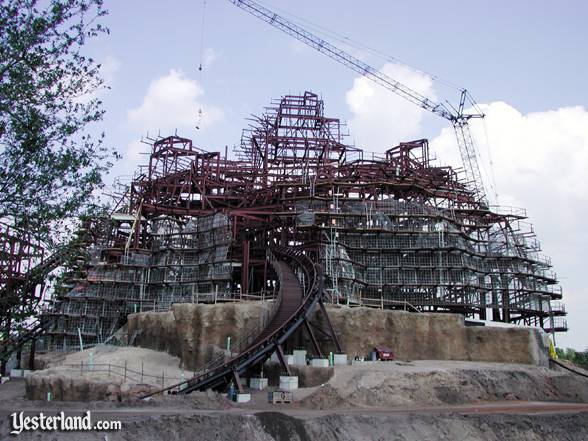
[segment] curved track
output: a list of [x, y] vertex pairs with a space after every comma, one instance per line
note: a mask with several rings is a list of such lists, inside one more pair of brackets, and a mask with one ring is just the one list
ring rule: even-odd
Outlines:
[[[15, 286], [9, 287], [4, 287], [0, 289], [0, 308], [3, 316], [8, 314], [11, 308], [17, 306], [29, 308], [32, 315], [42, 298], [34, 295], [34, 291], [37, 285], [41, 284], [48, 275], [50, 273], [61, 265], [70, 255], [70, 254], [81, 246], [77, 243], [72, 241], [68, 244], [60, 248], [46, 259], [34, 267], [26, 274], [24, 279]], [[26, 343], [31, 340], [36, 338], [44, 333], [48, 323], [40, 318], [37, 318], [24, 328], [18, 330], [18, 333], [5, 338], [0, 341], [0, 360], [7, 360], [13, 352], [17, 351]]]
[[[275, 258], [272, 263], [280, 280], [280, 286], [279, 305], [273, 317], [267, 326], [248, 347], [230, 360], [213, 363], [187, 381], [176, 384], [144, 396], [143, 398], [170, 390], [180, 390], [180, 393], [189, 393], [193, 391], [225, 386], [235, 379], [239, 382], [239, 377], [249, 369], [261, 364], [267, 360], [275, 350], [281, 355], [282, 351], [281, 346], [304, 322], [309, 316], [321, 298], [323, 287], [323, 279], [314, 263], [300, 251], [284, 247], [274, 247], [271, 251]], [[282, 363], [282, 368], [288, 372], [287, 364]], [[297, 276], [296, 271], [301, 277], [302, 283]]]

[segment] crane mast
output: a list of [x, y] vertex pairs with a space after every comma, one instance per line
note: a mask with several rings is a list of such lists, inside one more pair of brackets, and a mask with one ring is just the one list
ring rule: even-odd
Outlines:
[[451, 122], [454, 129], [467, 180], [473, 191], [478, 202], [484, 206], [488, 205], [476, 153], [476, 147], [469, 126], [468, 121], [473, 118], [484, 118], [483, 113], [463, 113], [468, 94], [466, 89], [462, 89], [459, 105], [457, 109], [431, 99], [410, 88], [357, 58], [351, 55], [276, 13], [252, 0], [228, 0], [229, 2], [316, 50], [324, 54], [408, 101]]

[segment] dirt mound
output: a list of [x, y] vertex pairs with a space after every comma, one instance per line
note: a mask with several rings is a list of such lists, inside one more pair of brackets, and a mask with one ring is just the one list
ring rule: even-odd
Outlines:
[[588, 398], [588, 381], [571, 374], [536, 367], [511, 365], [510, 369], [505, 369], [503, 365], [486, 364], [475, 368], [468, 367], [438, 368], [431, 366], [427, 369], [422, 363], [417, 362], [413, 367], [384, 365], [364, 367], [353, 366], [337, 368], [333, 379], [300, 402], [300, 406], [319, 409], [329, 409], [363, 407], [390, 407], [410, 405], [426, 405], [459, 404], [506, 400], [586, 402]]
[[187, 378], [191, 373], [180, 369], [180, 359], [166, 353], [142, 348], [101, 345], [84, 351], [74, 352], [64, 355], [47, 356], [47, 369], [32, 372], [26, 379], [26, 397], [31, 400], [46, 400], [47, 393], [51, 392], [53, 400], [64, 401], [129, 401], [141, 395], [140, 389], [161, 388], [163, 380], [167, 386], [178, 382], [183, 378]]
[[536, 441], [543, 440], [560, 441], [578, 441], [588, 439], [588, 413], [573, 415], [482, 415], [478, 416], [442, 415], [378, 416], [333, 414], [304, 421], [304, 431], [301, 436], [296, 433], [289, 438], [276, 436], [275, 440], [301, 440], [342, 441], [371, 440], [418, 441], [428, 440], [449, 441], [465, 440], [472, 441]]
[[140, 401], [146, 406], [170, 407], [219, 410], [231, 408], [232, 403], [226, 396], [226, 394], [218, 393], [211, 390], [208, 390], [203, 392], [193, 392], [187, 395], [162, 395], [154, 396], [150, 399]]

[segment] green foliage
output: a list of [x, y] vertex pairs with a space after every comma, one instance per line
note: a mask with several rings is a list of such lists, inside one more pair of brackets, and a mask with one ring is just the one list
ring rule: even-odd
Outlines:
[[104, 112], [96, 93], [105, 88], [100, 75], [100, 64], [82, 54], [81, 50], [88, 39], [109, 32], [98, 22], [106, 13], [100, 0], [2, 0], [0, 4], [0, 218], [38, 233], [40, 237], [47, 239], [50, 227], [65, 217], [77, 217], [91, 209], [94, 191], [103, 186], [103, 176], [118, 156], [115, 151], [104, 146], [104, 134], [96, 136], [90, 134], [91, 124], [101, 120]]
[[561, 349], [563, 348], [556, 348], [556, 352], [559, 358], [562, 359], [567, 360], [573, 363], [586, 369], [588, 369], [588, 350], [581, 352], [576, 351], [571, 348]]

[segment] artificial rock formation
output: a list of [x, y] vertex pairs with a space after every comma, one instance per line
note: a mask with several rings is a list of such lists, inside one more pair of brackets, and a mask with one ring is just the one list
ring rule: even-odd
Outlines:
[[548, 365], [548, 341], [545, 333], [541, 329], [526, 327], [465, 326], [463, 315], [456, 314], [436, 313], [413, 313], [402, 311], [362, 308], [328, 307], [328, 313], [345, 351], [350, 357], [365, 356], [376, 346], [389, 346], [399, 359], [426, 360], [457, 360], [514, 363], [536, 365]]
[[250, 333], [255, 333], [264, 318], [269, 312], [272, 303], [259, 301], [250, 302], [207, 304], [173, 304], [171, 311], [161, 312], [147, 312], [128, 315], [128, 331], [130, 336], [136, 333], [134, 345], [157, 350], [161, 350], [180, 357], [186, 370], [196, 370], [217, 354], [221, 354], [226, 349], [228, 337], [231, 337], [231, 349], [235, 349], [236, 345], [240, 338]]
[[[368, 356], [375, 346], [390, 346], [399, 360], [457, 360], [514, 363], [545, 366], [548, 362], [548, 344], [546, 334], [538, 328], [522, 327], [465, 326], [463, 315], [439, 313], [415, 313], [367, 308], [329, 307], [328, 313], [343, 348], [350, 358]], [[181, 358], [186, 369], [196, 369], [226, 347], [227, 337], [232, 337], [233, 345], [236, 339], [255, 328], [269, 311], [270, 304], [263, 302], [243, 302], [218, 304], [175, 304], [169, 312], [150, 312], [129, 315], [128, 327], [129, 333], [140, 330], [134, 343], [139, 346], [166, 351]], [[314, 320], [326, 329], [323, 317], [318, 311]], [[335, 351], [330, 345], [325, 345], [324, 352]]]

